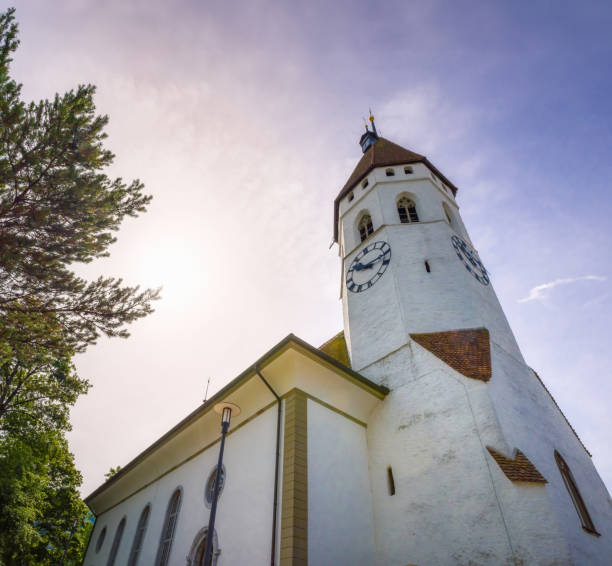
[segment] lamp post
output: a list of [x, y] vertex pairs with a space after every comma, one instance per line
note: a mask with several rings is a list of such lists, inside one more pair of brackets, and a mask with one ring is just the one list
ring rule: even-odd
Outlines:
[[213, 539], [216, 513], [222, 469], [222, 467], [225, 439], [229, 427], [232, 414], [236, 415], [240, 414], [240, 409], [237, 405], [226, 402], [215, 404], [214, 411], [221, 415], [221, 430], [222, 434], [214, 486], [214, 491], [211, 506], [208, 528], [206, 536], [206, 543], [204, 557], [204, 566], [212, 566]]

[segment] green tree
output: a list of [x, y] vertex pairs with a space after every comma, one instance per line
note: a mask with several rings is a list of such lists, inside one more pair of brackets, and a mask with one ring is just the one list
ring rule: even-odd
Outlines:
[[135, 216], [144, 211], [151, 197], [143, 194], [143, 185], [137, 180], [127, 184], [120, 178], [112, 179], [103, 172], [115, 157], [103, 144], [108, 117], [96, 115], [93, 98], [95, 86], [82, 85], [53, 99], [27, 103], [21, 99], [21, 86], [9, 76], [11, 57], [19, 44], [13, 8], [0, 16], [0, 421], [7, 412], [37, 400], [65, 403], [67, 397], [78, 395], [87, 385], [75, 375], [70, 361], [76, 352], [81, 352], [101, 335], [127, 337], [125, 325], [152, 312], [151, 301], [157, 298], [158, 292], [123, 285], [121, 279], [99, 277], [96, 281], [85, 281], [69, 269], [74, 262], [87, 262], [108, 255], [108, 246], [115, 241], [114, 233], [126, 216]]
[[[50, 428], [47, 423], [39, 423], [35, 413], [13, 411], [6, 416], [0, 440], [0, 564], [8, 566], [13, 565], [49, 566], [59, 564], [70, 539], [70, 545], [66, 553], [65, 564], [79, 564], [91, 529], [90, 513], [80, 497], [78, 489], [82, 478], [76, 467], [61, 428]], [[74, 527], [72, 541], [69, 536]]]

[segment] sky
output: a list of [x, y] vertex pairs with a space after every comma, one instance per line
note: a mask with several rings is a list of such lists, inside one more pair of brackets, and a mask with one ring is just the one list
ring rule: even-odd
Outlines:
[[115, 276], [144, 287], [164, 286], [154, 314], [131, 325], [129, 339], [102, 339], [76, 360], [78, 371], [94, 385], [72, 410], [69, 442], [84, 478], [82, 491], [85, 496], [104, 481], [105, 471], [128, 462], [201, 403], [210, 377], [209, 397], [290, 332], [317, 346], [342, 329], [338, 252], [332, 241], [333, 200], [362, 154], [357, 142], [370, 106], [382, 135], [429, 158], [457, 187], [462, 216], [529, 365], [537, 371], [590, 452], [609, 490], [612, 486], [612, 454], [608, 435], [612, 427], [612, 287], [612, 197], [612, 95], [612, 5], [607, 2], [543, 2], [276, 1], [24, 0], [16, 3], [21, 42], [12, 68], [27, 100], [45, 99], [83, 83], [97, 84], [96, 109], [109, 117], [107, 146], [117, 155], [108, 175], [142, 179], [153, 200], [146, 214], [124, 222], [109, 257], [75, 269], [84, 277]]

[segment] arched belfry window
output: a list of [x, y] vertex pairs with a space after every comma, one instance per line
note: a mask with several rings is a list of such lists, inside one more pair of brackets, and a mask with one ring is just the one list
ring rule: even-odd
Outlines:
[[136, 566], [142, 549], [150, 512], [150, 505], [146, 505], [141, 513], [134, 538], [128, 562], [128, 566]]
[[593, 534], [599, 535], [589, 514], [586, 506], [575, 481], [572, 473], [568, 465], [559, 453], [555, 450], [554, 454], [556, 462], [566, 487], [578, 514], [580, 518], [583, 529]]
[[366, 240], [374, 231], [371, 216], [368, 214], [364, 214], [361, 218], [358, 224], [358, 228], [360, 236], [361, 241]]
[[120, 522], [115, 533], [111, 549], [107, 563], [107, 566], [114, 566], [118, 551], [121, 541], [127, 518], [123, 517]]
[[174, 534], [179, 514], [182, 496], [182, 492], [181, 488], [177, 488], [174, 492], [169, 502], [159, 544], [156, 562], [156, 566], [166, 566], [168, 563]]
[[403, 196], [398, 199], [397, 204], [397, 208], [399, 216], [401, 223], [406, 223], [419, 222], [419, 220], [416, 208], [414, 201], [407, 196]]

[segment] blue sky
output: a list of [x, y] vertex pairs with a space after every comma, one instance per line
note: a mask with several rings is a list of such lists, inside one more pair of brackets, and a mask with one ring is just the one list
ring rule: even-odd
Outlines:
[[78, 360], [79, 369], [95, 386], [75, 407], [70, 441], [85, 478], [83, 492], [90, 493], [110, 467], [125, 463], [200, 403], [208, 376], [213, 393], [291, 331], [317, 346], [342, 327], [337, 249], [327, 250], [332, 237], [333, 199], [361, 155], [357, 141], [370, 105], [384, 136], [425, 155], [458, 186], [461, 211], [528, 363], [537, 370], [591, 452], [607, 485], [612, 486], [612, 456], [609, 452], [612, 291], [611, 229], [612, 55], [612, 6], [605, 2], [282, 2], [38, 1], [17, 3], [22, 43], [12, 67], [28, 98], [48, 97], [86, 81], [98, 85], [97, 108], [111, 117], [108, 144], [117, 155], [112, 174], [142, 179], [155, 200], [146, 216], [125, 222], [109, 258], [81, 268], [83, 275], [121, 275], [130, 283], [165, 287], [155, 314], [133, 326], [130, 340], [102, 340]]

